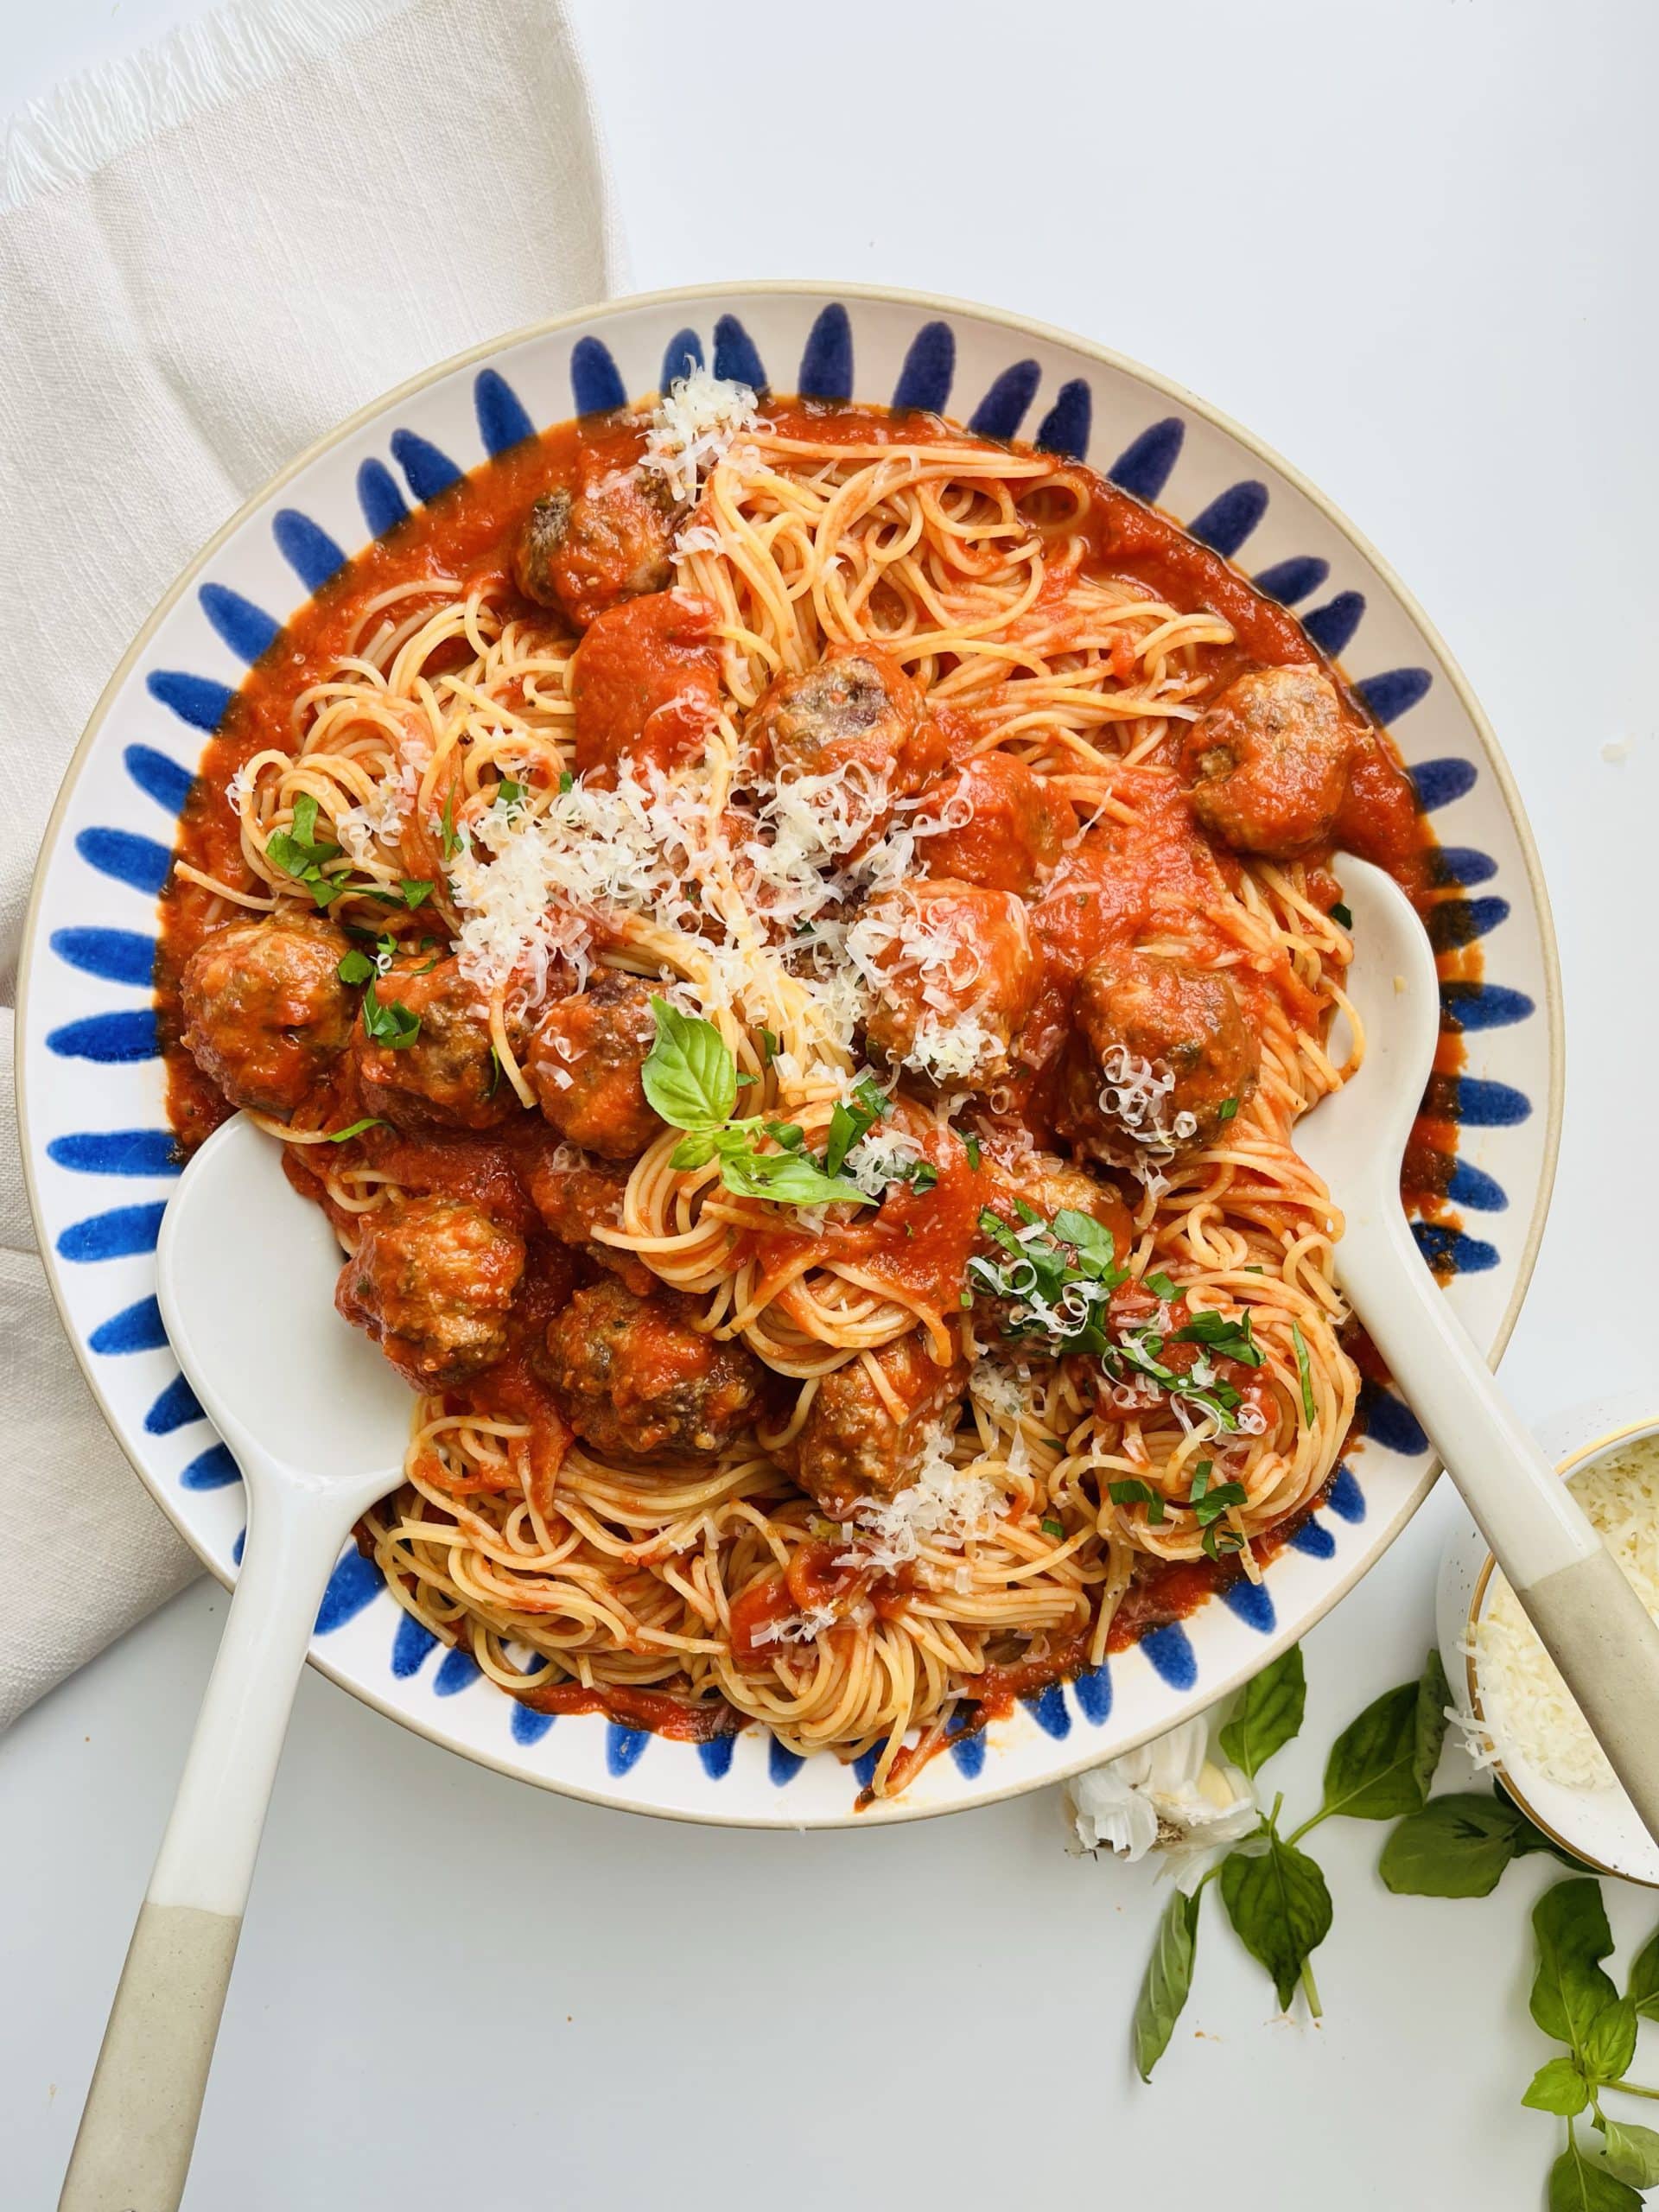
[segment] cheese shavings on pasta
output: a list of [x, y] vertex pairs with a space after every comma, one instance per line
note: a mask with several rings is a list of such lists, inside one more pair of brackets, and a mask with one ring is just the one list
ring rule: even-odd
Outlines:
[[861, 1540], [836, 1561], [890, 1573], [918, 1559], [923, 1548], [957, 1549], [971, 1539], [988, 1535], [1005, 1505], [1000, 1492], [989, 1479], [957, 1467], [952, 1459], [953, 1432], [942, 1425], [930, 1432], [913, 1482], [888, 1501], [869, 1497], [859, 1500], [855, 1521]]
[[740, 433], [753, 429], [757, 421], [756, 397], [752, 389], [734, 380], [720, 379], [700, 365], [673, 382], [650, 418], [640, 467], [660, 476], [675, 499], [689, 502], [696, 498], [700, 478], [714, 467]]

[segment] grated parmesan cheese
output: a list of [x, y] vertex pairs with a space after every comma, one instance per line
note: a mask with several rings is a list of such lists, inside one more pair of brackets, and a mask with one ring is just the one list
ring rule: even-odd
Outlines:
[[888, 1573], [917, 1559], [925, 1545], [953, 1550], [972, 1538], [988, 1534], [1005, 1502], [991, 1481], [957, 1467], [952, 1459], [953, 1432], [941, 1423], [930, 1431], [913, 1483], [889, 1501], [868, 1497], [857, 1502], [855, 1518], [860, 1538], [854, 1548], [838, 1557], [836, 1564], [854, 1564]]
[[755, 393], [748, 387], [734, 380], [717, 378], [705, 367], [695, 366], [684, 377], [673, 380], [650, 417], [640, 467], [660, 475], [675, 499], [689, 502], [696, 498], [700, 478], [714, 467], [740, 433], [754, 428], [757, 418]]
[[[1508, 1746], [1553, 1782], [1583, 1789], [1618, 1787], [1615, 1777], [1576, 1703], [1501, 1572], [1495, 1570], [1477, 1630], [1474, 1651], [1486, 1728], [1484, 1740], [1473, 1743], [1476, 1756], [1489, 1764]], [[1616, 1451], [1571, 1478], [1572, 1491], [1649, 1612], [1659, 1623], [1659, 1437], [1648, 1437]]]

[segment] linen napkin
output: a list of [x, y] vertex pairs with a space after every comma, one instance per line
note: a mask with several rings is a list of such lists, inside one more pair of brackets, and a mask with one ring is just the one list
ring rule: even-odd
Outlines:
[[622, 264], [597, 130], [569, 26], [553, 0], [252, 0], [179, 32], [145, 55], [68, 85], [7, 125], [0, 195], [0, 484], [6, 487], [0, 542], [0, 1429], [8, 1443], [0, 1515], [10, 1559], [7, 1633], [0, 1642], [0, 1726], [188, 1580], [196, 1564], [127, 1465], [86, 1389], [48, 1292], [24, 1199], [15, 1122], [11, 1012], [29, 880], [57, 784], [108, 674], [178, 569], [293, 454], [378, 393], [452, 352], [615, 289]]

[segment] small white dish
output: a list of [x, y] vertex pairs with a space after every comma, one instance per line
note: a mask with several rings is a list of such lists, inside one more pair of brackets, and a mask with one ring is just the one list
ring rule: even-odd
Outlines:
[[[1647, 1833], [1624, 1791], [1616, 1785], [1588, 1789], [1567, 1787], [1544, 1773], [1513, 1747], [1498, 1742], [1491, 1776], [1540, 1829], [1593, 1871], [1659, 1888], [1659, 1845]], [[1466, 1518], [1456, 1528], [1443, 1553], [1437, 1586], [1435, 1630], [1458, 1713], [1476, 1727], [1486, 1722], [1472, 1645], [1493, 1583], [1495, 1563], [1478, 1529]], [[1616, 1449], [1659, 1433], [1659, 1402], [1651, 1392], [1637, 1390], [1585, 1400], [1549, 1418], [1536, 1429], [1538, 1441], [1563, 1478], [1580, 1473]]]

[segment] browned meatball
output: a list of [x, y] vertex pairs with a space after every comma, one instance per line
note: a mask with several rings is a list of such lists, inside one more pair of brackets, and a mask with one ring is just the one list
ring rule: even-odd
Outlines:
[[662, 591], [671, 582], [673, 539], [681, 511], [656, 475], [613, 467], [604, 455], [584, 452], [579, 480], [574, 489], [557, 488], [535, 501], [522, 527], [513, 555], [514, 580], [522, 594], [539, 604], [561, 610], [580, 628], [625, 599]]
[[[922, 1332], [915, 1332], [875, 1351], [861, 1353], [818, 1382], [807, 1417], [797, 1438], [780, 1454], [797, 1482], [836, 1519], [849, 1519], [861, 1498], [891, 1499], [913, 1482], [930, 1435], [938, 1417], [960, 1396], [966, 1384], [965, 1365], [940, 1366], [930, 1357]], [[887, 1402], [891, 1395], [904, 1409], [896, 1420]]]
[[548, 1122], [571, 1141], [613, 1160], [635, 1157], [661, 1132], [663, 1124], [645, 1096], [640, 1071], [655, 1040], [655, 1020], [650, 1006], [655, 988], [631, 976], [606, 969], [594, 975], [585, 991], [556, 1003], [543, 1016], [531, 1039], [524, 1070]]
[[426, 969], [394, 970], [376, 984], [376, 1001], [382, 1006], [401, 1005], [420, 1022], [411, 1043], [397, 1047], [370, 1037], [360, 1015], [352, 1039], [365, 1109], [401, 1129], [455, 1128], [482, 1129], [505, 1121], [521, 1110], [517, 1095], [503, 1076], [493, 1050], [486, 1007], [453, 956]]
[[918, 842], [918, 856], [929, 875], [958, 880], [984, 889], [1027, 893], [1057, 863], [1077, 824], [1068, 803], [1050, 795], [1042, 779], [1012, 754], [992, 753], [974, 757], [927, 792], [918, 823], [938, 819], [951, 825]]
[[626, 1168], [591, 1161], [570, 1147], [561, 1144], [554, 1154], [537, 1162], [529, 1174], [531, 1200], [546, 1227], [560, 1243], [582, 1251], [617, 1275], [639, 1295], [648, 1295], [656, 1286], [656, 1277], [632, 1252], [597, 1240], [594, 1232], [599, 1228], [620, 1226], [629, 1174]]
[[341, 1271], [335, 1296], [340, 1313], [377, 1338], [388, 1358], [417, 1387], [437, 1389], [461, 1383], [499, 1362], [507, 1349], [507, 1316], [526, 1261], [523, 1239], [465, 1200], [429, 1196], [387, 1203], [364, 1217], [356, 1249]]
[[1176, 960], [1124, 949], [1104, 955], [1084, 970], [1075, 1005], [1076, 1035], [1063, 1070], [1062, 1093], [1056, 1111], [1056, 1129], [1083, 1150], [1109, 1160], [1139, 1145], [1164, 1155], [1207, 1144], [1256, 1088], [1261, 1050], [1230, 977]]
[[349, 1039], [356, 996], [337, 976], [338, 964], [350, 946], [342, 932], [323, 919], [299, 918], [234, 924], [212, 935], [190, 958], [181, 976], [185, 1045], [231, 1103], [283, 1117], [291, 1115], [323, 1078]]
[[1345, 792], [1354, 735], [1333, 684], [1315, 668], [1305, 665], [1264, 669], [1242, 676], [1227, 687], [1188, 733], [1180, 758], [1193, 810], [1206, 829], [1233, 849], [1269, 857], [1287, 858], [1330, 837]]
[[925, 717], [923, 694], [896, 661], [877, 646], [832, 645], [810, 670], [779, 677], [752, 709], [745, 730], [778, 779], [851, 775], [871, 808], [867, 842], [880, 833], [896, 800], [916, 793], [945, 763], [944, 740], [936, 723]]
[[644, 1298], [608, 1279], [577, 1291], [548, 1330], [543, 1370], [575, 1433], [601, 1454], [653, 1460], [709, 1457], [740, 1436], [753, 1422], [764, 1378], [760, 1363], [744, 1346], [718, 1341], [691, 1325], [692, 1304], [667, 1294]]
[[1041, 982], [1041, 961], [1021, 899], [1008, 892], [983, 890], [947, 880], [931, 880], [871, 899], [849, 934], [848, 947], [874, 989], [866, 1031], [870, 1048], [891, 1064], [906, 1065], [944, 1087], [982, 1088], [1008, 1071], [1012, 1041], [1034, 1004]]
[[1084, 1168], [1043, 1152], [1033, 1152], [1012, 1163], [993, 1162], [995, 1182], [1051, 1223], [1061, 1211], [1071, 1211], [1090, 1217], [1111, 1233], [1116, 1262], [1122, 1262], [1133, 1235], [1130, 1212], [1116, 1185], [1101, 1180]]

